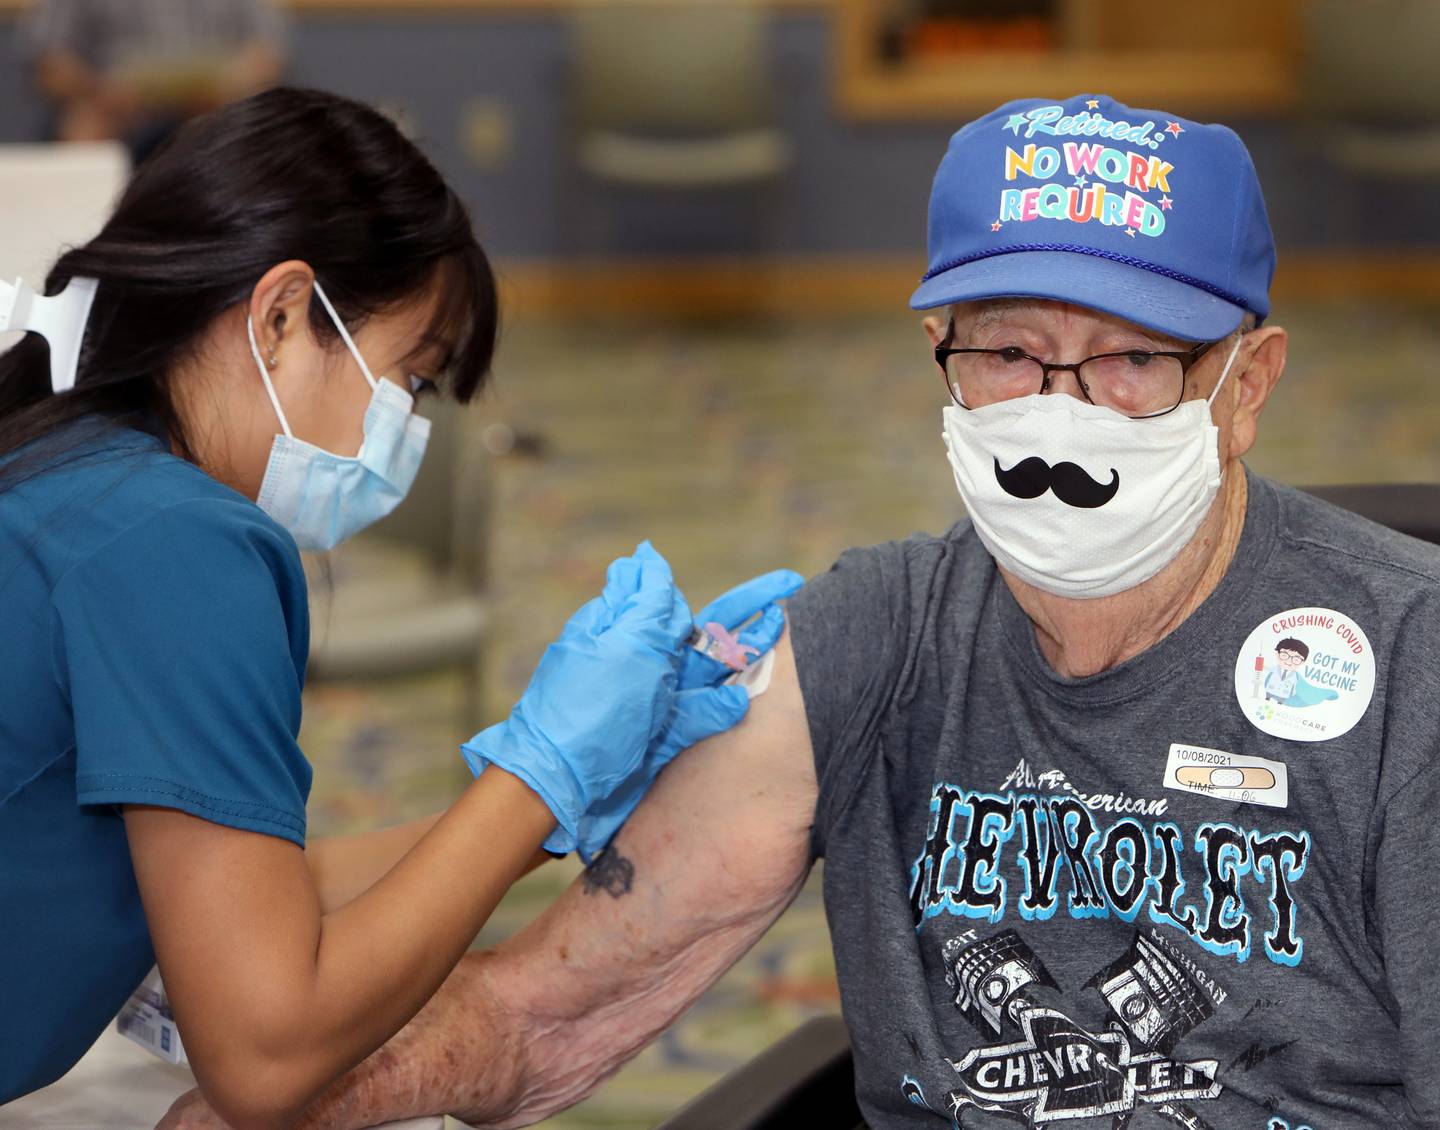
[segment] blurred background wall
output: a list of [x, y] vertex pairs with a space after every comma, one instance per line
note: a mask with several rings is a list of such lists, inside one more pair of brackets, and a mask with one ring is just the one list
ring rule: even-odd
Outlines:
[[[478, 725], [503, 716], [563, 619], [598, 588], [606, 562], [648, 536], [670, 557], [695, 606], [744, 577], [782, 565], [816, 573], [848, 546], [944, 528], [961, 516], [938, 435], [945, 390], [906, 299], [924, 265], [925, 212], [932, 172], [953, 129], [1011, 96], [1098, 91], [1137, 105], [1233, 124], [1252, 149], [1281, 251], [1274, 320], [1292, 331], [1291, 367], [1266, 415], [1252, 466], [1289, 483], [1440, 480], [1440, 67], [1440, 5], [1430, 0], [1215, 0], [1196, 6], [1120, 0], [448, 0], [294, 0], [285, 6], [285, 80], [332, 89], [380, 105], [417, 139], [466, 198], [503, 279], [504, 331], [492, 394], [464, 416], [449, 415], [416, 495], [383, 527], [331, 556], [314, 587], [317, 659], [301, 743], [316, 764], [312, 833], [356, 830], [423, 814], [448, 802], [466, 780], [455, 746]], [[815, 878], [764, 941], [675, 1028], [600, 1093], [554, 1126], [649, 1127], [705, 1084], [812, 1014], [838, 1007]], [[0, 147], [43, 140], [54, 123], [25, 59], [26, 3], [0, 1]], [[515, 931], [575, 875], [569, 862], [540, 869], [503, 904], [481, 942]], [[82, 239], [104, 210], [93, 200], [74, 204], [67, 238]], [[0, 202], [20, 239], [14, 166], [0, 166]]]
[[[1397, 176], [1337, 159], [1337, 138], [1347, 110], [1337, 63], [1362, 66], [1353, 29], [1390, 27], [1396, 41], [1416, 43], [1399, 14], [1435, 6], [1389, 0], [1142, 5], [1114, 0], [1061, 0], [1033, 3], [932, 0], [905, 19], [877, 0], [757, 0], [765, 15], [760, 72], [772, 89], [773, 122], [790, 153], [783, 172], [750, 186], [700, 186], [688, 193], [588, 177], [577, 159], [577, 132], [584, 115], [575, 102], [585, 43], [574, 6], [549, 0], [292, 0], [288, 81], [321, 86], [385, 105], [401, 117], [474, 206], [477, 222], [497, 255], [516, 266], [563, 259], [707, 254], [872, 257], [871, 267], [913, 264], [922, 245], [929, 177], [951, 131], [968, 117], [1019, 93], [1103, 89], [1135, 104], [1228, 121], [1255, 153], [1279, 241], [1288, 255], [1433, 250], [1440, 246], [1440, 201], [1428, 176]], [[44, 135], [46, 112], [25, 68], [18, 24], [26, 3], [4, 0], [0, 19], [0, 141], [34, 140]], [[1356, 120], [1424, 132], [1440, 121], [1423, 72], [1385, 98], [1354, 99]], [[1056, 73], [1052, 54], [1065, 54], [1065, 28], [1086, 22], [1129, 29], [1132, 42], [1079, 49], [1090, 60]], [[1053, 12], [1054, 27], [1026, 42], [1003, 25], [1047, 27], [1041, 17], [985, 20], [985, 11]], [[1309, 32], [1312, 9], [1345, 19], [1342, 44]], [[1391, 52], [1373, 70], [1392, 75], [1404, 65], [1383, 41], [1374, 50]], [[979, 57], [1006, 77], [971, 76]], [[675, 0], [678, 7], [705, 8], [717, 0]]]

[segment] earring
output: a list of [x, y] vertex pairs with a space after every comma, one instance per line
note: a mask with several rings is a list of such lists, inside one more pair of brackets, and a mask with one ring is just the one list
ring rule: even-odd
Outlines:
[[273, 349], [269, 354], [267, 361], [269, 368], [274, 369], [278, 366], [278, 359]]

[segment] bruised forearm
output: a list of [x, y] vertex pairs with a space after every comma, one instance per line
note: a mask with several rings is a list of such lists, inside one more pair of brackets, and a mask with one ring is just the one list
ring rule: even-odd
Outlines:
[[[575, 943], [566, 945], [548, 927], [558, 916], [554, 906], [525, 932], [495, 950], [467, 955], [421, 1012], [397, 1036], [331, 1087], [308, 1111], [298, 1130], [352, 1130], [419, 1116], [451, 1114], [478, 1128], [529, 1126], [585, 1097], [690, 1002], [701, 988], [659, 1008], [632, 1010], [638, 993], [625, 991], [631, 977], [607, 978], [595, 968], [587, 942], [564, 928], [562, 910], [559, 934]], [[594, 889], [583, 879], [560, 899], [561, 906]]]
[[515, 1016], [506, 1016], [490, 990], [489, 955], [473, 954], [463, 959], [428, 1003], [395, 1037], [335, 1083], [309, 1108], [296, 1130], [352, 1130], [413, 1117], [459, 1112], [500, 1117], [518, 1105], [521, 1088], [523, 1040], [513, 1030]]
[[[585, 1098], [668, 1025], [739, 957], [791, 901], [806, 872], [803, 837], [786, 868], [738, 876], [744, 890], [727, 891], [724, 875], [715, 879], [719, 906], [667, 906], [665, 885], [646, 881], [645, 851], [632, 860], [613, 848], [532, 925], [494, 951], [467, 956], [421, 1013], [398, 1035], [328, 1091], [308, 1112], [303, 1130], [351, 1130], [420, 1115], [452, 1114], [474, 1127], [507, 1128], [533, 1124]], [[610, 859], [618, 874], [606, 875], [606, 858]]]
[[788, 644], [782, 638], [771, 688], [740, 726], [689, 750], [669, 766], [611, 847], [537, 920], [489, 954], [468, 956], [411, 1024], [328, 1092], [303, 1124], [310, 1130], [347, 1130], [414, 1115], [448, 1113], [476, 1126], [511, 1127], [533, 1123], [583, 1098], [682, 1012], [750, 946], [789, 903], [808, 873], [810, 833], [817, 790], [804, 712]]
[[[579, 937], [575, 947], [590, 976], [571, 965], [565, 949], [541, 971], [530, 956], [513, 950], [468, 955], [409, 1026], [324, 1093], [307, 1111], [297, 1130], [353, 1130], [419, 1116], [450, 1114], [474, 1127], [501, 1130], [533, 1124], [584, 1099], [671, 1023], [751, 944], [781, 909], [777, 906], [760, 915], [748, 915], [713, 932], [681, 953], [663, 954], [641, 947], [656, 963], [648, 967], [653, 980], [643, 986], [632, 983], [622, 959], [613, 984], [604, 989], [585, 981], [603, 979]], [[519, 1006], [519, 997], [529, 998], [530, 1009]], [[543, 1013], [533, 1010], [538, 1002], [549, 1006]]]

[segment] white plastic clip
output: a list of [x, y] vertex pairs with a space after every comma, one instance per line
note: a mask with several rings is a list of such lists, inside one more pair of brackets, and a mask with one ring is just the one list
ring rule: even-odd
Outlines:
[[82, 339], [98, 284], [96, 278], [72, 278], [62, 293], [54, 296], [39, 295], [22, 279], [17, 278], [13, 285], [0, 280], [0, 330], [28, 331], [44, 336], [49, 344], [52, 390], [58, 394], [74, 387]]

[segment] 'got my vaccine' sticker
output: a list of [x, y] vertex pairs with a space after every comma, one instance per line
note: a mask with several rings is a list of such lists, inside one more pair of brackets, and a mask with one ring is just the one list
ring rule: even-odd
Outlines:
[[1310, 607], [1281, 612], [1258, 625], [1245, 642], [1236, 660], [1235, 687], [1239, 706], [1248, 719], [1264, 733], [1299, 741], [1323, 741], [1343, 735], [1355, 726], [1370, 705], [1375, 683], [1375, 662], [1371, 645], [1362, 629], [1348, 617], [1334, 610]]

